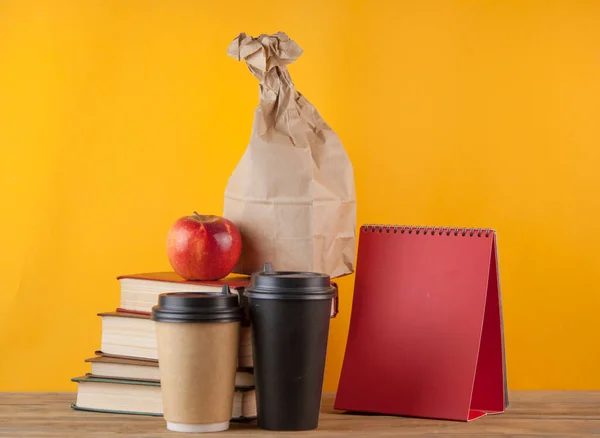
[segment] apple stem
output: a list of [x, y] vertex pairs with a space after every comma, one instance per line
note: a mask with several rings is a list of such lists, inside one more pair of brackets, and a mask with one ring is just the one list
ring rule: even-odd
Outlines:
[[200, 216], [196, 211], [192, 212], [199, 218], [201, 218], [201, 214]]

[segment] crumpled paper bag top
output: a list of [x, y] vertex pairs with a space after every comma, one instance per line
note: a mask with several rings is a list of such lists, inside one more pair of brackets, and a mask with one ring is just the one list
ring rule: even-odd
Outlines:
[[303, 52], [301, 48], [283, 32], [279, 32], [273, 35], [261, 35], [255, 38], [242, 33], [235, 39], [231, 43], [228, 49], [228, 54], [239, 61], [245, 60], [252, 74], [262, 82], [265, 77], [265, 73], [270, 71], [275, 67], [284, 67], [297, 59]]
[[241, 33], [229, 45], [228, 54], [239, 61], [245, 61], [249, 70], [260, 82], [260, 103], [256, 109], [249, 145], [229, 180], [225, 193], [224, 215], [239, 227], [243, 237], [242, 257], [233, 272], [247, 274], [261, 270], [264, 263], [272, 263], [275, 270], [314, 271], [328, 273], [332, 278], [353, 272], [355, 244], [355, 191], [352, 165], [338, 137], [325, 122], [311, 103], [295, 88], [286, 66], [294, 61], [303, 53], [301, 48], [282, 31], [272, 35], [263, 34], [255, 38]]

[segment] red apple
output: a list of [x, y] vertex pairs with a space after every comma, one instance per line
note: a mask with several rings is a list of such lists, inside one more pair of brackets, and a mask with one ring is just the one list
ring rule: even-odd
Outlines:
[[231, 272], [238, 261], [241, 254], [241, 236], [237, 227], [228, 219], [215, 215], [201, 215], [194, 211], [193, 215], [182, 217], [175, 222], [168, 232], [166, 246], [169, 261], [174, 271], [180, 276], [188, 280], [217, 280], [226, 276]]

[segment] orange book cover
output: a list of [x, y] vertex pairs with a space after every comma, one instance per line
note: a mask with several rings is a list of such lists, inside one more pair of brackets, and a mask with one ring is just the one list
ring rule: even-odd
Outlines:
[[117, 277], [117, 281], [125, 278], [132, 279], [178, 283], [194, 284], [201, 285], [214, 286], [218, 287], [227, 284], [232, 288], [238, 288], [247, 287], [250, 282], [250, 277], [248, 276], [233, 274], [218, 280], [203, 281], [195, 280], [186, 280], [174, 272], [170, 272], [156, 272], [121, 275]]

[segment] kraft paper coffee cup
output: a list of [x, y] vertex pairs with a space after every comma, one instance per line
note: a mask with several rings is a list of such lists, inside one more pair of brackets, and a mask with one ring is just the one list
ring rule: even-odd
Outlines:
[[237, 295], [230, 293], [228, 287], [224, 286], [222, 294], [192, 293], [166, 293], [160, 295], [158, 305], [153, 308], [152, 318], [155, 322], [164, 417], [169, 430], [181, 432], [214, 432], [228, 430], [232, 412], [238, 351], [240, 324], [242, 312]]

